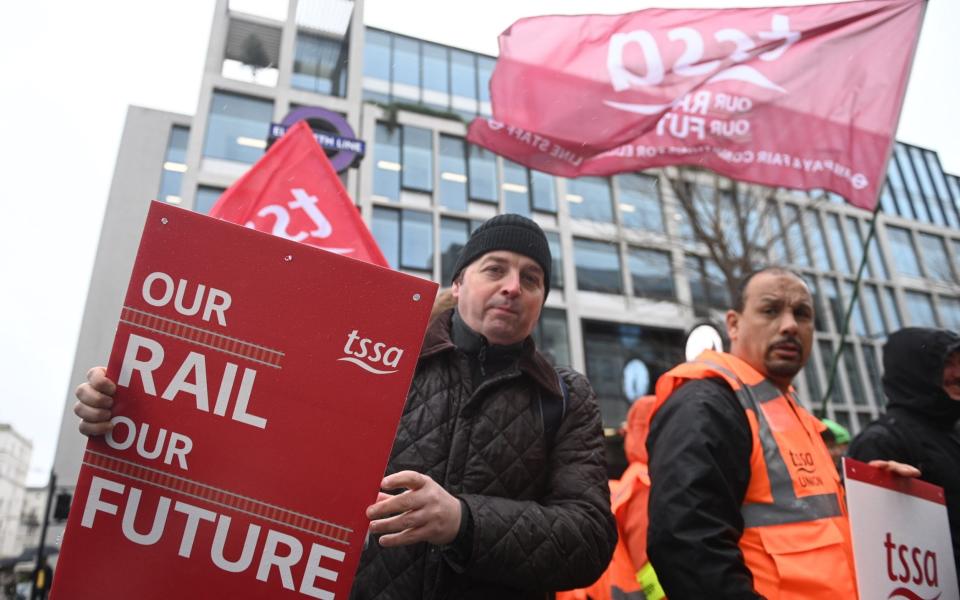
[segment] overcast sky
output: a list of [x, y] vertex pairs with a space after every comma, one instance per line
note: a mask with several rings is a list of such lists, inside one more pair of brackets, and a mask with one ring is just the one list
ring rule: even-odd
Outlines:
[[[34, 444], [29, 484], [44, 484], [53, 460], [61, 415], [70, 391], [77, 383], [69, 380], [91, 269], [127, 106], [131, 104], [190, 114], [194, 114], [214, 5], [213, 0], [167, 0], [159, 2], [49, 0], [7, 3], [0, 21], [0, 72], [4, 81], [0, 104], [0, 189], [2, 229], [0, 248], [0, 379], [7, 388], [0, 402], [0, 423], [10, 423]], [[684, 2], [495, 0], [480, 2], [409, 0], [366, 0], [366, 24], [495, 55], [497, 34], [519, 17], [539, 14], [591, 12], [625, 12], [651, 6], [748, 6], [799, 3], [781, 0], [724, 2], [705, 0]], [[934, 0], [929, 5], [898, 133], [900, 140], [937, 150], [947, 171], [960, 174], [960, 134], [956, 112], [960, 102], [960, 43], [954, 29], [960, 21], [960, 1]]]

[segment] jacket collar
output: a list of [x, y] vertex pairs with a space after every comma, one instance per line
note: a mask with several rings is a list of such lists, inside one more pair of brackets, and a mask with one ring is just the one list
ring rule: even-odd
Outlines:
[[[533, 379], [537, 385], [553, 395], [558, 397], [562, 395], [556, 370], [537, 349], [532, 338], [528, 336], [521, 344], [518, 366], [519, 370]], [[451, 332], [452, 326], [453, 308], [435, 317], [428, 325], [420, 355], [421, 360], [446, 352], [453, 351], [457, 348], [453, 341]]]

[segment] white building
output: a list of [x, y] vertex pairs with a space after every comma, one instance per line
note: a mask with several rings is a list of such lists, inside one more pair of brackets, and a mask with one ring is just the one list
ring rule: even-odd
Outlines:
[[18, 537], [26, 486], [26, 480], [32, 452], [32, 443], [17, 432], [9, 424], [0, 424], [0, 558], [18, 555], [22, 550]]

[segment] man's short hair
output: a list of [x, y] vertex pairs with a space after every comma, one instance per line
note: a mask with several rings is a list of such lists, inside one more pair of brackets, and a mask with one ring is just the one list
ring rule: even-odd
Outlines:
[[746, 297], [746, 289], [752, 279], [756, 276], [763, 273], [773, 273], [793, 275], [804, 283], [809, 289], [809, 285], [800, 273], [787, 267], [778, 265], [769, 265], [754, 270], [742, 276], [735, 289], [735, 294], [732, 300], [732, 308], [735, 312], [742, 313], [745, 307]]

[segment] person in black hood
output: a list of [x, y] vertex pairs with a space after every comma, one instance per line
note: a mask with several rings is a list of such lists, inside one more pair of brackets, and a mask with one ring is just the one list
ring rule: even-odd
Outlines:
[[921, 479], [944, 488], [957, 570], [960, 574], [960, 428], [960, 335], [951, 331], [921, 328], [905, 328], [892, 334], [884, 347], [882, 383], [888, 404], [886, 414], [870, 424], [854, 438], [848, 452], [849, 457], [866, 462], [876, 459], [889, 459], [913, 465], [921, 470]]

